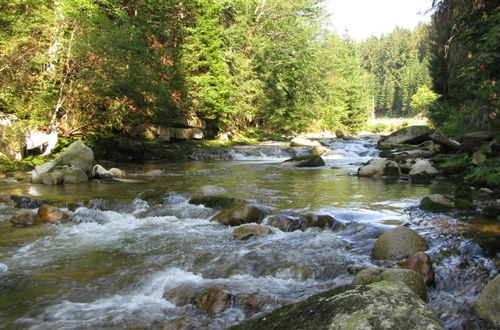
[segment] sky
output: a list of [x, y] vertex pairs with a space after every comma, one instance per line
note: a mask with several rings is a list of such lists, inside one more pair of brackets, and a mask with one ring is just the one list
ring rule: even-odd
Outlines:
[[428, 22], [431, 15], [425, 13], [431, 6], [432, 0], [326, 0], [326, 9], [331, 14], [330, 23], [337, 33], [341, 35], [347, 30], [349, 36], [358, 41], [361, 41], [371, 36], [377, 36], [390, 33], [396, 26], [413, 29], [419, 22]]

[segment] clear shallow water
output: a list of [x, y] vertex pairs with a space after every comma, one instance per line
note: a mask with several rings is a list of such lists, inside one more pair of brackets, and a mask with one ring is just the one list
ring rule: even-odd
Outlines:
[[[367, 160], [374, 152], [372, 143], [365, 141], [329, 141], [332, 148], [325, 155], [327, 166], [319, 168], [282, 168], [278, 166], [286, 153], [279, 148], [258, 150], [246, 147], [234, 150], [232, 161], [130, 164], [120, 166], [129, 174], [122, 182], [52, 187], [9, 182], [0, 184], [0, 195], [15, 194], [55, 200], [73, 214], [71, 223], [33, 228], [13, 229], [6, 223], [0, 229], [0, 328], [52, 329], [141, 328], [220, 329], [241, 321], [259, 311], [263, 312], [339, 285], [349, 284], [357, 270], [374, 265], [370, 253], [376, 238], [392, 224], [407, 223], [431, 243], [430, 254], [436, 268], [438, 283], [430, 292], [429, 302], [448, 328], [480, 328], [486, 326], [471, 315], [470, 309], [479, 291], [498, 270], [498, 259], [485, 253], [475, 237], [492, 231], [495, 225], [479, 219], [465, 222], [457, 216], [430, 215], [419, 211], [415, 207], [425, 193], [450, 190], [449, 184], [417, 185], [404, 181], [360, 179], [354, 176], [358, 166], [349, 164]], [[187, 203], [191, 195], [206, 184], [226, 188], [226, 196], [255, 200], [276, 210], [319, 211], [330, 214], [345, 224], [338, 230], [281, 232], [276, 228], [273, 235], [242, 241], [231, 240], [232, 229], [208, 220], [217, 211]], [[190, 304], [174, 304], [188, 295], [189, 290], [199, 292], [212, 287], [222, 288], [234, 295], [230, 307], [217, 316], [212, 316]], [[262, 302], [257, 310], [239, 302], [239, 297], [256, 296]]]

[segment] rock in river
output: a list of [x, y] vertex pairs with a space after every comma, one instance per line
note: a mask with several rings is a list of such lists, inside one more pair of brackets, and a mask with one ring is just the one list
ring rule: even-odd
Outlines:
[[427, 289], [423, 277], [418, 273], [412, 270], [404, 269], [388, 269], [376, 267], [364, 269], [357, 273], [353, 282], [352, 285], [364, 285], [381, 281], [398, 281], [405, 284], [423, 300], [426, 301], [427, 297]]
[[375, 259], [396, 259], [405, 258], [417, 252], [428, 250], [428, 244], [418, 233], [404, 226], [400, 226], [389, 230], [382, 234], [376, 241], [372, 254]]
[[317, 167], [324, 166], [325, 164], [324, 160], [320, 157], [322, 156], [311, 154], [313, 155], [310, 155], [294, 157], [290, 159], [286, 160], [280, 164], [280, 166], [285, 167]]
[[396, 263], [402, 268], [409, 269], [415, 271], [421, 275], [425, 281], [426, 285], [430, 286], [434, 285], [434, 279], [435, 277], [433, 268], [432, 263], [430, 259], [426, 253], [422, 252], [418, 252], [410, 256], [405, 261]]
[[253, 329], [257, 330], [266, 329], [306, 329], [323, 330], [366, 329], [442, 329], [437, 318], [432, 310], [413, 292], [404, 283], [396, 282], [381, 281], [375, 283], [353, 287], [349, 286], [337, 288], [333, 290], [313, 296], [302, 302], [284, 306], [260, 317], [232, 327], [229, 329]]
[[500, 328], [500, 275], [496, 275], [496, 277], [486, 285], [486, 287], [482, 290], [474, 308], [475, 313], [480, 317], [486, 320], [493, 326], [496, 328]]
[[267, 227], [261, 225], [253, 224], [246, 224], [248, 225], [243, 225], [238, 227], [233, 230], [233, 237], [232, 235], [233, 240], [246, 240], [254, 236], [259, 236], [273, 234], [273, 230]]
[[219, 314], [225, 310], [232, 297], [232, 295], [227, 291], [220, 288], [213, 287], [209, 289], [201, 294], [201, 295], [196, 301], [196, 306], [199, 308], [204, 310], [210, 314], [215, 315]]
[[69, 215], [62, 211], [58, 208], [54, 206], [44, 204], [39, 208], [37, 213], [40, 218], [42, 223], [56, 223], [64, 220], [69, 218]]
[[363, 166], [359, 168], [357, 173], [359, 177], [398, 177], [402, 174], [398, 164], [396, 162], [385, 159], [377, 158], [379, 159], [373, 159], [363, 165]]
[[260, 223], [264, 218], [270, 211], [270, 208], [264, 206], [259, 204], [247, 202], [238, 202], [224, 209], [215, 215], [211, 220], [213, 221], [217, 221], [220, 223], [225, 225], [236, 226], [247, 223]]

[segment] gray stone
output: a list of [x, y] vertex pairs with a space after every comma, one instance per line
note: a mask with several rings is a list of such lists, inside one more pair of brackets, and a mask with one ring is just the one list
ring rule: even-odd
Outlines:
[[412, 165], [409, 172], [409, 176], [411, 180], [415, 182], [418, 181], [424, 181], [429, 180], [437, 176], [438, 172], [437, 170], [429, 160], [418, 158]]
[[382, 234], [376, 241], [372, 254], [375, 259], [398, 259], [405, 258], [417, 252], [425, 251], [429, 248], [427, 242], [417, 233], [411, 229], [404, 226], [401, 226], [391, 229]]
[[496, 275], [494, 279], [488, 283], [485, 287], [481, 292], [477, 301], [474, 307], [474, 312], [480, 317], [486, 320], [493, 326], [500, 329], [500, 275]]
[[198, 128], [173, 128], [172, 131], [172, 138], [178, 140], [201, 139], [203, 139], [204, 135], [202, 130]]
[[398, 164], [396, 162], [380, 158], [376, 158], [378, 159], [373, 159], [366, 163], [358, 169], [357, 175], [360, 177], [372, 177], [376, 178], [381, 177], [398, 177], [402, 174]]
[[[92, 149], [88, 148], [82, 141], [74, 141], [68, 148], [68, 149], [52, 161], [36, 167], [31, 173], [32, 177], [32, 183], [56, 184], [67, 183], [76, 183], [88, 181], [88, 177], [87, 176], [92, 174], [92, 170], [94, 163], [94, 155]], [[86, 177], [85, 181], [80, 172], [84, 173]]]
[[333, 290], [313, 296], [302, 302], [284, 306], [272, 312], [232, 327], [230, 329], [260, 330], [265, 329], [303, 329], [326, 330], [365, 329], [417, 329], [422, 330], [443, 329], [433, 311], [413, 292], [404, 283], [396, 282], [381, 281], [375, 283], [353, 287], [351, 286], [337, 288]]
[[158, 141], [161, 142], [170, 142], [171, 139], [173, 134], [173, 128], [171, 127], [161, 126], [160, 124], [157, 129]]
[[185, 115], [181, 115], [174, 119], [172, 123], [172, 125], [176, 128], [193, 128], [206, 129], [206, 125], [205, 121], [194, 115], [186, 114]]

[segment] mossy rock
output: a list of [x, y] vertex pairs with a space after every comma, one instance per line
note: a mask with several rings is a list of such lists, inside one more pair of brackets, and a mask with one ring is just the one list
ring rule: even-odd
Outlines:
[[439, 194], [433, 194], [435, 195], [430, 195], [423, 198], [420, 203], [420, 209], [427, 211], [434, 212], [445, 212], [451, 210], [456, 207], [455, 202], [451, 199]]
[[267, 224], [270, 226], [278, 228], [283, 231], [285, 232], [289, 232], [297, 230], [299, 227], [299, 219], [295, 217], [290, 216], [283, 214], [278, 214], [273, 216], [272, 216], [267, 219]]
[[500, 206], [487, 206], [483, 208], [482, 213], [486, 217], [498, 220], [500, 220]]
[[357, 274], [352, 284], [353, 285], [364, 285], [381, 281], [398, 281], [405, 284], [423, 300], [427, 301], [427, 288], [422, 275], [412, 270], [406, 269], [388, 269], [375, 267], [362, 270]]
[[342, 287], [313, 296], [302, 302], [284, 306], [272, 312], [229, 328], [234, 330], [269, 329], [312, 329], [317, 330], [336, 329], [340, 330], [351, 329], [442, 329], [437, 318], [432, 310], [413, 292], [404, 283], [382, 281], [366, 285]]
[[429, 248], [427, 242], [417, 233], [411, 229], [404, 226], [399, 226], [383, 233], [376, 241], [372, 254], [375, 259], [380, 259], [391, 260], [405, 258], [417, 252], [425, 251]]
[[242, 224], [251, 223], [259, 223], [263, 220], [265, 216], [269, 214], [270, 208], [264, 206], [259, 204], [246, 202], [237, 202], [232, 205], [224, 209], [215, 215], [211, 220], [213, 221], [217, 221], [222, 224], [232, 226], [238, 226]]
[[480, 317], [484, 319], [496, 328], [500, 328], [500, 275], [497, 275], [494, 279], [487, 284], [480, 294], [478, 299], [474, 307], [474, 312]]

